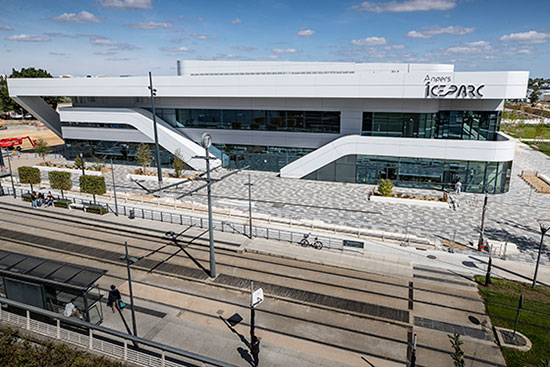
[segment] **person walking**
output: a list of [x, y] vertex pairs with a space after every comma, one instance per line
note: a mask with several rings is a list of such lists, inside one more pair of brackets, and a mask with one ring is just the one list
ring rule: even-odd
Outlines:
[[251, 341], [251, 351], [253, 362], [255, 367], [259, 366], [259, 357], [260, 345], [260, 341], [258, 337], [254, 336], [253, 337]]
[[111, 285], [111, 289], [108, 294], [107, 306], [111, 308], [113, 313], [115, 313], [115, 306], [117, 310], [121, 310], [119, 302], [121, 301], [121, 296], [120, 292], [116, 287], [115, 285]]
[[460, 194], [462, 185], [461, 180], [460, 178], [456, 183], [455, 186], [455, 192], [458, 196]]

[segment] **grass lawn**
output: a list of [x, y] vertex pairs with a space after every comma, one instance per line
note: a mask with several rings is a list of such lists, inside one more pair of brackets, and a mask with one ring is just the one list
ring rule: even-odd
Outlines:
[[531, 145], [536, 145], [540, 152], [550, 156], [550, 143], [546, 142], [541, 142], [537, 143], [533, 142], [530, 142]]
[[537, 128], [536, 125], [531, 124], [527, 125], [528, 124], [517, 123], [519, 124], [501, 124], [501, 131], [506, 133], [517, 138], [522, 138], [533, 139], [538, 136], [539, 136], [545, 139], [550, 139], [550, 125], [544, 125], [544, 128], [541, 127]]
[[[475, 276], [478, 286], [486, 305], [486, 309], [491, 318], [493, 325], [506, 328], [513, 329], [516, 315], [516, 310], [519, 300], [520, 294], [524, 294], [524, 305], [519, 320], [518, 331], [527, 336], [533, 344], [531, 351], [523, 352], [509, 348], [502, 348], [503, 354], [509, 367], [545, 367], [550, 366], [550, 288], [539, 285], [534, 289], [530, 288], [530, 284], [500, 279], [492, 279], [492, 284], [488, 287], [484, 287], [485, 276]], [[535, 312], [527, 312], [529, 310]]]

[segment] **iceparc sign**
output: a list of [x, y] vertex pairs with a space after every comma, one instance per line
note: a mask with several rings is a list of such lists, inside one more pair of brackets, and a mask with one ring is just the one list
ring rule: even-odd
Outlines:
[[433, 76], [427, 75], [424, 79], [425, 85], [425, 98], [435, 97], [438, 98], [448, 97], [455, 98], [476, 98], [483, 97], [482, 90], [485, 86], [484, 84], [480, 85], [464, 84], [459, 85], [457, 84], [451, 84], [451, 76]]

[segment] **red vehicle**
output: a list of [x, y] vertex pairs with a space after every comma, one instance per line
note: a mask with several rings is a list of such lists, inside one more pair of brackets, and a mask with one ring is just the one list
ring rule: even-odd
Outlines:
[[21, 144], [22, 146], [24, 140], [27, 138], [33, 147], [36, 145], [37, 141], [30, 138], [30, 136], [25, 136], [27, 137], [15, 138], [8, 138], [0, 139], [0, 148], [6, 148], [10, 150], [15, 148], [17, 151], [21, 151]]

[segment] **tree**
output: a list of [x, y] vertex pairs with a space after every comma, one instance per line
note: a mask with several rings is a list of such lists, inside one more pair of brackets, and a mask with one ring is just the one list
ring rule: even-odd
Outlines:
[[136, 156], [136, 160], [142, 167], [142, 171], [145, 175], [147, 173], [146, 169], [150, 164], [152, 160], [152, 156], [151, 151], [148, 145], [141, 143], [138, 148], [137, 151]]
[[34, 147], [35, 152], [45, 161], [45, 157], [50, 151], [50, 147], [46, 141], [44, 139], [40, 138]]
[[23, 166], [18, 168], [19, 177], [20, 183], [25, 184], [30, 184], [31, 192], [33, 191], [33, 185], [36, 184], [40, 184], [41, 180], [41, 176], [40, 171], [38, 168], [26, 166]]
[[[7, 78], [52, 78], [52, 75], [44, 69], [36, 69], [32, 67], [28, 68], [23, 68], [19, 71], [12, 69], [12, 74]], [[9, 96], [7, 85], [7, 81], [5, 79], [0, 82], [0, 100], [1, 106], [3, 111], [18, 111], [22, 108], [13, 100]], [[53, 109], [56, 109], [58, 104], [62, 101], [63, 97], [44, 97], [45, 102], [49, 104]]]
[[84, 175], [80, 177], [79, 181], [80, 185], [80, 192], [85, 193], [92, 194], [93, 196], [94, 204], [96, 204], [96, 200], [95, 195], [102, 195], [106, 193], [106, 189], [105, 178], [102, 176], [96, 176]]
[[534, 128], [534, 132], [535, 136], [534, 137], [535, 139], [544, 138], [544, 134], [546, 129], [546, 125], [541, 121], [540, 123], [536, 124]]
[[378, 192], [383, 196], [391, 196], [394, 185], [393, 184], [389, 179], [382, 179], [379, 184], [378, 187]]
[[74, 162], [75, 167], [77, 167], [79, 169], [83, 168], [82, 167], [82, 160], [79, 155], [77, 155]]
[[180, 150], [178, 148], [175, 153], [173, 159], [172, 166], [175, 171], [176, 176], [178, 179], [181, 175], [181, 174], [185, 167], [185, 163], [183, 159], [183, 157]]
[[50, 187], [55, 190], [60, 190], [63, 200], [64, 198], [64, 190], [70, 190], [72, 187], [71, 172], [55, 171], [48, 172], [48, 176], [50, 183]]
[[540, 99], [540, 93], [541, 95], [540, 89], [540, 85], [537, 83], [532, 85], [532, 91], [528, 97], [531, 104], [536, 104]]

